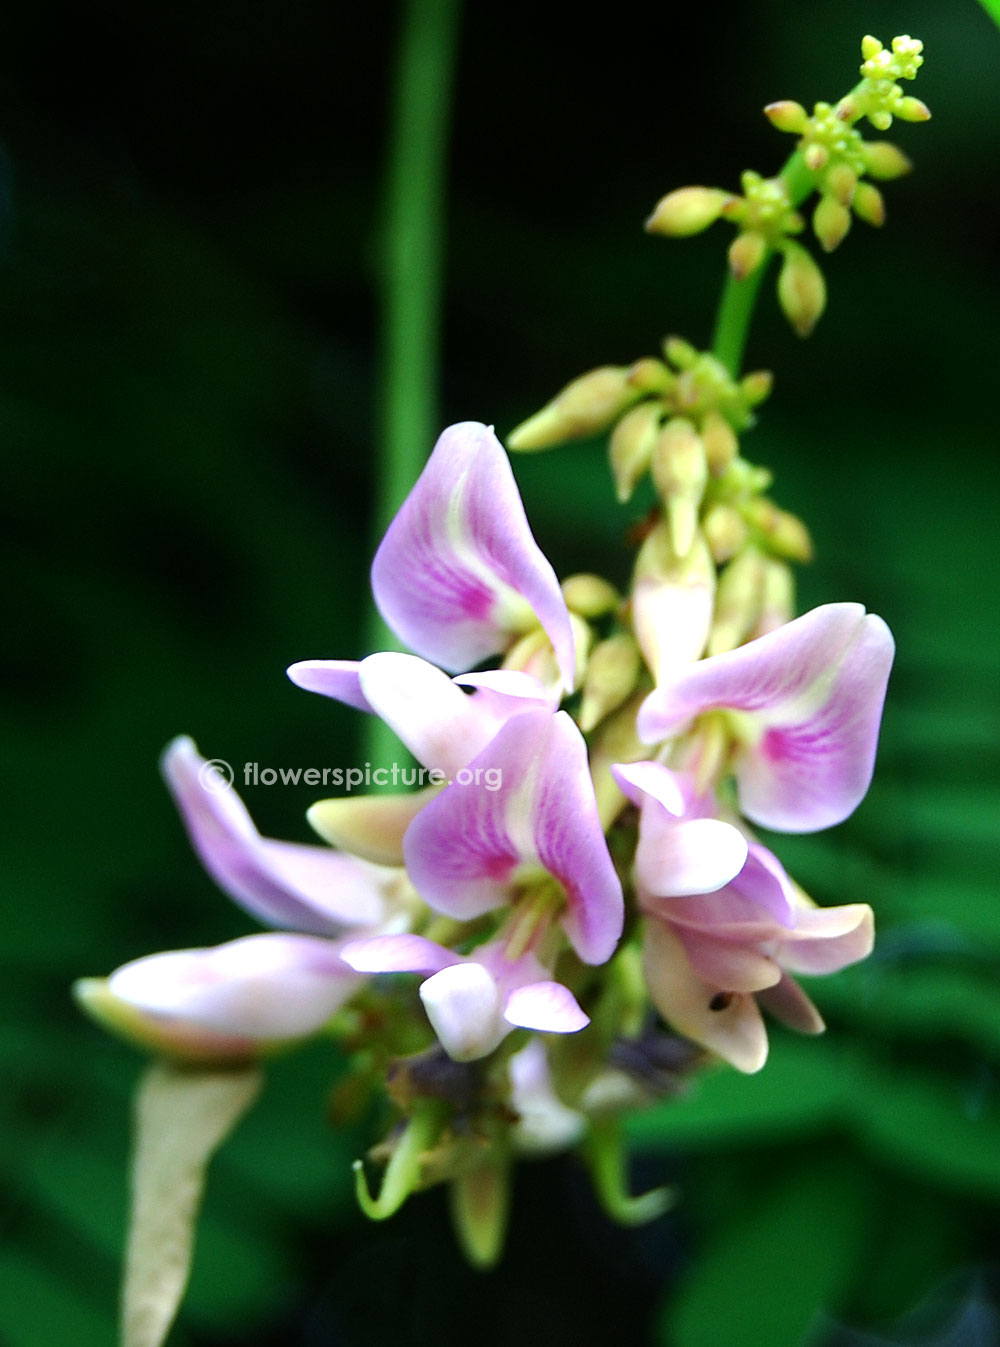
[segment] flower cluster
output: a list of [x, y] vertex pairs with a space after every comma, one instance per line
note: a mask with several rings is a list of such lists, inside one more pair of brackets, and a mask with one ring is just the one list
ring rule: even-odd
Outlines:
[[[371, 574], [375, 599], [388, 623], [416, 654], [385, 652], [357, 661], [307, 660], [289, 668], [294, 683], [384, 719], [418, 760], [473, 781], [488, 768], [498, 789], [454, 782], [412, 793], [319, 801], [308, 816], [331, 848], [261, 838], [232, 787], [211, 778], [190, 739], [167, 748], [163, 769], [195, 849], [217, 884], [271, 930], [212, 948], [154, 954], [80, 986], [83, 1002], [104, 1021], [163, 1053], [203, 1062], [247, 1058], [318, 1032], [336, 1031], [369, 1073], [374, 1060], [409, 1128], [385, 1143], [390, 1165], [407, 1155], [408, 1183], [373, 1202], [361, 1178], [362, 1202], [380, 1216], [422, 1183], [505, 1166], [517, 1148], [573, 1144], [595, 1117], [649, 1095], [657, 1051], [683, 1037], [670, 1080], [707, 1049], [745, 1072], [760, 1069], [768, 1051], [761, 1007], [800, 1031], [817, 1032], [823, 1024], [794, 975], [834, 971], [870, 951], [873, 919], [867, 905], [815, 908], [749, 826], [796, 832], [832, 826], [853, 811], [869, 783], [893, 645], [884, 623], [854, 604], [830, 604], [722, 653], [701, 658], [712, 628], [713, 592], [644, 566], [641, 548], [633, 593], [625, 597], [594, 575], [559, 582], [530, 532], [506, 453], [489, 427], [469, 422], [446, 430], [378, 550]], [[705, 547], [696, 513], [689, 549]]]

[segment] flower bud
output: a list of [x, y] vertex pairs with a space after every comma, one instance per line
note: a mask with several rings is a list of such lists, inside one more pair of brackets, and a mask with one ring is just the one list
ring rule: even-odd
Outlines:
[[858, 180], [858, 176], [848, 164], [843, 162], [839, 162], [832, 165], [825, 176], [824, 183], [824, 194], [833, 197], [842, 204], [846, 206], [850, 205]]
[[507, 446], [514, 451], [530, 451], [548, 448], [566, 441], [599, 433], [642, 395], [629, 382], [629, 369], [605, 365], [593, 370], [571, 382], [549, 403], [537, 413], [522, 423], [508, 436]]
[[764, 109], [764, 114], [778, 130], [800, 135], [805, 131], [809, 120], [807, 112], [802, 105], [792, 100], [781, 100], [768, 104]]
[[562, 583], [562, 592], [568, 608], [584, 618], [591, 619], [603, 616], [617, 608], [621, 600], [619, 593], [608, 581], [597, 575], [582, 573], [567, 577]]
[[730, 423], [716, 408], [708, 410], [702, 421], [701, 433], [707, 465], [712, 476], [719, 477], [726, 471], [738, 454], [739, 446], [737, 436]]
[[780, 306], [797, 334], [802, 338], [809, 335], [822, 313], [826, 303], [826, 289], [822, 273], [811, 255], [800, 245], [789, 242], [785, 244], [785, 254], [777, 285], [777, 292]]
[[762, 606], [765, 571], [765, 559], [756, 548], [749, 546], [739, 553], [726, 567], [719, 578], [715, 606], [715, 612], [706, 653], [710, 656], [733, 649], [745, 640], [759, 617]]
[[628, 384], [643, 394], [652, 393], [662, 393], [670, 391], [675, 384], [675, 376], [662, 362], [651, 357], [644, 357], [633, 363], [628, 372]]
[[912, 164], [909, 158], [891, 142], [885, 141], [863, 142], [862, 149], [867, 172], [873, 177], [879, 180], [893, 180], [911, 171]]
[[880, 191], [870, 183], [863, 182], [858, 184], [853, 203], [853, 208], [856, 215], [868, 224], [878, 227], [885, 222], [885, 207], [884, 200]]
[[640, 673], [640, 656], [638, 647], [633, 636], [623, 633], [609, 637], [595, 646], [590, 656], [582, 690], [582, 701], [579, 716], [579, 727], [586, 733], [593, 729], [606, 715], [618, 708], [634, 690]]
[[655, 486], [666, 506], [673, 546], [678, 557], [687, 556], [697, 528], [699, 507], [708, 481], [708, 469], [704, 444], [691, 422], [680, 417], [670, 420], [656, 439], [652, 457], [652, 473]]
[[690, 236], [701, 232], [716, 221], [731, 194], [721, 190], [697, 186], [678, 189], [661, 198], [645, 225], [646, 231], [674, 237]]
[[[522, 637], [509, 649], [502, 664], [502, 668], [526, 672], [534, 676], [547, 688], [561, 686], [561, 673], [550, 639], [540, 626], [533, 631]], [[585, 670], [592, 635], [588, 624], [576, 613], [571, 612], [570, 617], [576, 656], [576, 687], [580, 686]]]
[[763, 497], [757, 497], [742, 505], [743, 517], [760, 536], [762, 541], [770, 550], [788, 559], [805, 562], [812, 558], [813, 552], [811, 539], [805, 526], [798, 517], [777, 507], [773, 502]]
[[931, 113], [927, 105], [917, 98], [910, 96], [906, 96], [893, 106], [893, 112], [902, 120], [909, 122], [922, 122], [930, 119]]
[[751, 407], [757, 406], [769, 397], [773, 387], [773, 374], [769, 371], [761, 370], [752, 372], [743, 377], [739, 385], [740, 393], [744, 401]]
[[663, 521], [649, 534], [636, 559], [633, 599], [633, 624], [637, 641], [647, 664], [656, 680], [666, 668], [686, 664], [699, 658], [703, 652], [711, 623], [715, 580], [715, 567], [705, 541], [698, 534], [686, 556], [679, 556], [672, 545], [670, 528]]
[[449, 1188], [451, 1215], [457, 1239], [469, 1263], [477, 1269], [490, 1269], [497, 1263], [502, 1253], [508, 1222], [510, 1179], [509, 1166], [504, 1163], [493, 1163], [488, 1159], [479, 1165], [461, 1170], [452, 1178]]
[[748, 535], [747, 524], [738, 511], [731, 506], [723, 503], [717, 503], [709, 509], [702, 522], [702, 531], [715, 563], [721, 564], [727, 561], [746, 543]]
[[663, 348], [668, 361], [678, 369], [686, 370], [694, 366], [699, 358], [699, 353], [693, 345], [681, 337], [672, 335], [664, 339]]
[[817, 172], [824, 168], [829, 160], [829, 150], [823, 145], [817, 142], [812, 142], [803, 149], [803, 159], [807, 168], [811, 171]]
[[734, 277], [738, 280], [745, 279], [761, 265], [767, 254], [767, 242], [763, 235], [757, 231], [745, 231], [736, 235], [729, 247], [728, 254], [729, 267]]
[[649, 467], [663, 412], [663, 405], [659, 401], [649, 400], [633, 408], [620, 419], [612, 432], [609, 448], [609, 459], [619, 502], [624, 503], [629, 500], [636, 484]]
[[786, 562], [769, 559], [765, 561], [760, 615], [750, 635], [751, 639], [767, 634], [790, 621], [795, 615], [795, 581], [790, 567]]
[[870, 34], [863, 37], [861, 43], [861, 50], [864, 61], [871, 61], [883, 52], [883, 44], [876, 38]]
[[851, 222], [850, 212], [840, 201], [828, 196], [823, 196], [818, 203], [813, 216], [813, 228], [816, 236], [825, 251], [830, 252], [839, 245], [848, 232]]

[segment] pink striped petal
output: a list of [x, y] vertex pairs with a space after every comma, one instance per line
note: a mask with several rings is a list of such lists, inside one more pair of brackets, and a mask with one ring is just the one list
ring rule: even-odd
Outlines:
[[388, 624], [417, 654], [453, 672], [467, 668], [505, 648], [533, 613], [553, 643], [566, 688], [574, 684], [574, 647], [569, 616], [555, 573], [533, 539], [507, 456], [490, 428], [474, 421], [451, 426], [440, 437], [426, 467], [386, 533], [371, 567], [375, 601]]
[[288, 667], [286, 674], [293, 683], [302, 688], [340, 701], [356, 709], [367, 712], [373, 711], [361, 690], [359, 678], [360, 661], [340, 660], [307, 660], [295, 663]]
[[386, 892], [396, 880], [394, 873], [324, 848], [261, 838], [233, 787], [212, 771], [189, 738], [181, 737], [170, 743], [160, 764], [193, 846], [208, 872], [228, 895], [264, 923], [326, 935], [349, 925], [376, 925], [384, 916]]
[[561, 1033], [576, 1033], [590, 1022], [570, 991], [560, 983], [553, 981], [542, 981], [518, 987], [507, 996], [503, 1012], [504, 1018], [512, 1025], [538, 1031]]
[[782, 976], [781, 969], [774, 959], [763, 953], [753, 944], [719, 938], [714, 932], [676, 927], [676, 933], [681, 940], [693, 971], [707, 984], [731, 993], [755, 993], [778, 983]]
[[303, 1036], [320, 1028], [354, 991], [361, 980], [341, 962], [336, 943], [311, 936], [274, 933], [248, 936], [214, 948], [175, 951], [144, 957], [121, 967], [108, 978], [108, 992], [140, 1011], [168, 1024], [178, 1020], [213, 1032], [257, 1040], [276, 1040]]

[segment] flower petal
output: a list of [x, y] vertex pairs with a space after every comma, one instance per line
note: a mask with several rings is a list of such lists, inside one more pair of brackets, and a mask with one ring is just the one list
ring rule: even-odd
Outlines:
[[505, 647], [513, 635], [525, 628], [525, 617], [533, 611], [555, 647], [565, 686], [574, 686], [574, 650], [569, 615], [555, 574], [532, 536], [507, 456], [490, 428], [471, 421], [448, 427], [439, 439], [425, 469], [387, 531], [372, 565], [372, 586], [376, 602], [387, 623], [417, 654], [453, 672], [470, 667]]
[[261, 1040], [301, 1037], [320, 1028], [357, 988], [361, 979], [341, 962], [336, 942], [305, 935], [271, 933], [248, 936], [214, 948], [175, 951], [143, 957], [119, 968], [107, 979], [109, 992], [139, 1010], [170, 1023], [177, 1021], [192, 1023], [214, 1032]]
[[340, 952], [343, 962], [358, 972], [373, 973], [411, 972], [434, 973], [463, 961], [461, 956], [426, 938], [411, 934], [396, 934], [347, 941]]
[[678, 821], [668, 816], [656, 802], [644, 807], [635, 859], [636, 873], [643, 889], [657, 898], [711, 893], [729, 883], [744, 865], [748, 852], [747, 840], [738, 829], [720, 820], [703, 818]]
[[305, 660], [293, 664], [285, 671], [290, 680], [303, 689], [333, 698], [359, 710], [367, 712], [373, 711], [361, 689], [359, 677], [360, 662], [347, 660]]
[[454, 1061], [471, 1061], [487, 1055], [500, 1043], [510, 1029], [501, 1016], [501, 996], [495, 980], [482, 965], [470, 961], [452, 965], [436, 973], [421, 985], [419, 993], [429, 1019], [445, 1051]]
[[814, 1035], [824, 1032], [825, 1024], [814, 1004], [794, 979], [785, 973], [777, 984], [757, 994], [758, 1004], [781, 1022], [795, 1031]]
[[440, 786], [431, 786], [411, 794], [347, 796], [317, 801], [306, 812], [307, 820], [317, 833], [332, 845], [376, 865], [390, 867], [403, 865], [403, 837], [412, 820], [426, 804], [440, 793]]
[[348, 925], [372, 925], [383, 919], [385, 889], [392, 876], [355, 858], [321, 848], [261, 838], [235, 790], [210, 768], [188, 737], [174, 739], [163, 755], [161, 767], [192, 843], [202, 863], [221, 888], [254, 916], [267, 923], [325, 935]]
[[612, 764], [611, 772], [619, 786], [633, 804], [642, 807], [648, 797], [656, 801], [670, 814], [679, 818], [687, 811], [689, 800], [678, 775], [661, 763], [650, 761]]
[[503, 1012], [504, 1018], [512, 1025], [534, 1030], [561, 1033], [578, 1032], [590, 1022], [570, 991], [560, 983], [551, 980], [524, 985], [513, 990], [507, 997]]
[[692, 969], [681, 941], [665, 923], [649, 918], [644, 926], [643, 965], [650, 996], [662, 1016], [678, 1031], [746, 1073], [753, 1073], [761, 1069], [766, 1061], [768, 1049], [766, 1030], [753, 996], [737, 994], [720, 994], [721, 990], [703, 981]]
[[781, 965], [793, 973], [820, 974], [835, 972], [868, 956], [874, 944], [874, 916], [871, 908], [864, 904], [851, 904], [830, 908], [805, 908], [800, 910], [793, 938], [784, 944], [779, 955]]
[[675, 932], [680, 937], [692, 969], [702, 981], [725, 992], [738, 993], [755, 993], [778, 983], [782, 977], [781, 969], [774, 959], [761, 952], [754, 944], [719, 938], [710, 930], [697, 930], [681, 926], [674, 926]]

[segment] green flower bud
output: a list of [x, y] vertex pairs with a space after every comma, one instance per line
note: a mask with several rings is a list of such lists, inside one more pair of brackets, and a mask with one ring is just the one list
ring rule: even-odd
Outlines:
[[621, 602], [621, 597], [615, 587], [603, 578], [592, 574], [582, 573], [567, 577], [562, 583], [562, 593], [568, 608], [573, 612], [586, 619], [591, 619], [601, 617], [615, 610]]
[[685, 237], [700, 233], [718, 219], [731, 194], [720, 190], [697, 186], [676, 189], [660, 199], [645, 226], [647, 232], [661, 234], [673, 237]]
[[743, 517], [758, 534], [762, 543], [771, 551], [785, 558], [803, 562], [811, 560], [813, 553], [811, 538], [805, 526], [798, 517], [775, 506], [773, 502], [761, 496], [743, 503], [742, 510]]
[[831, 196], [845, 206], [850, 206], [858, 180], [858, 176], [847, 163], [839, 162], [832, 165], [825, 176], [824, 183], [824, 194]]
[[719, 578], [716, 595], [715, 612], [706, 652], [709, 656], [733, 649], [746, 639], [760, 615], [762, 603], [765, 572], [765, 559], [755, 547], [748, 546], [736, 555], [728, 564]]
[[830, 156], [829, 151], [824, 145], [814, 142], [805, 147], [802, 155], [807, 168], [813, 172], [817, 172], [824, 168], [829, 161]]
[[858, 184], [853, 203], [853, 208], [856, 215], [868, 224], [878, 227], [885, 222], [885, 209], [884, 200], [879, 190], [871, 184], [863, 182]]
[[731, 506], [720, 502], [712, 506], [707, 512], [702, 522], [702, 531], [714, 561], [718, 564], [726, 562], [744, 546], [748, 537], [748, 526], [738, 511]]
[[823, 311], [826, 301], [826, 288], [822, 274], [816, 262], [806, 250], [798, 244], [786, 242], [784, 261], [777, 281], [777, 293], [780, 306], [799, 337], [805, 337], [810, 334]]
[[738, 233], [728, 249], [728, 259], [731, 272], [737, 280], [745, 279], [762, 264], [767, 254], [767, 242], [763, 235], [755, 231]]
[[649, 467], [663, 412], [663, 404], [658, 401], [646, 401], [626, 413], [616, 424], [610, 440], [609, 457], [619, 502], [624, 503], [629, 500], [636, 484]]
[[717, 409], [710, 409], [704, 417], [701, 426], [701, 434], [707, 463], [711, 476], [718, 477], [725, 472], [738, 454], [739, 446], [736, 434], [728, 420]]
[[773, 387], [773, 374], [769, 371], [762, 370], [749, 373], [740, 381], [739, 389], [743, 399], [751, 407], [757, 406], [769, 397]]
[[699, 359], [699, 353], [695, 347], [684, 339], [677, 336], [669, 336], [664, 340], [663, 348], [668, 361], [678, 369], [683, 370], [691, 368]]
[[691, 421], [678, 417], [668, 422], [657, 438], [652, 453], [652, 475], [658, 492], [665, 503], [673, 550], [678, 558], [686, 557], [693, 542], [698, 522], [698, 512], [708, 479], [708, 468], [704, 443]]
[[850, 211], [840, 202], [829, 196], [823, 196], [818, 203], [813, 216], [813, 228], [817, 238], [826, 252], [831, 252], [845, 237], [850, 227], [851, 221]]
[[639, 649], [632, 635], [621, 633], [612, 636], [597, 644], [591, 653], [583, 686], [579, 722], [580, 728], [586, 733], [593, 729], [605, 716], [619, 707], [634, 691], [639, 677], [641, 664]]
[[919, 99], [911, 96], [905, 96], [893, 108], [894, 113], [902, 120], [909, 122], [922, 122], [931, 119], [931, 114], [926, 104]]
[[879, 180], [892, 180], [909, 172], [913, 166], [908, 157], [891, 142], [883, 141], [863, 142], [862, 150], [868, 174]]
[[545, 449], [567, 441], [599, 433], [620, 416], [642, 394], [629, 383], [629, 369], [607, 366], [592, 370], [568, 384], [555, 398], [537, 413], [522, 423], [507, 437], [508, 449], [518, 451], [529, 451]]
[[768, 104], [764, 109], [764, 113], [775, 127], [781, 131], [802, 135], [806, 129], [809, 119], [805, 109], [802, 105], [792, 100], [781, 100]]
[[643, 394], [669, 392], [676, 382], [675, 375], [660, 361], [651, 357], [644, 357], [635, 362], [628, 370], [628, 384]]

